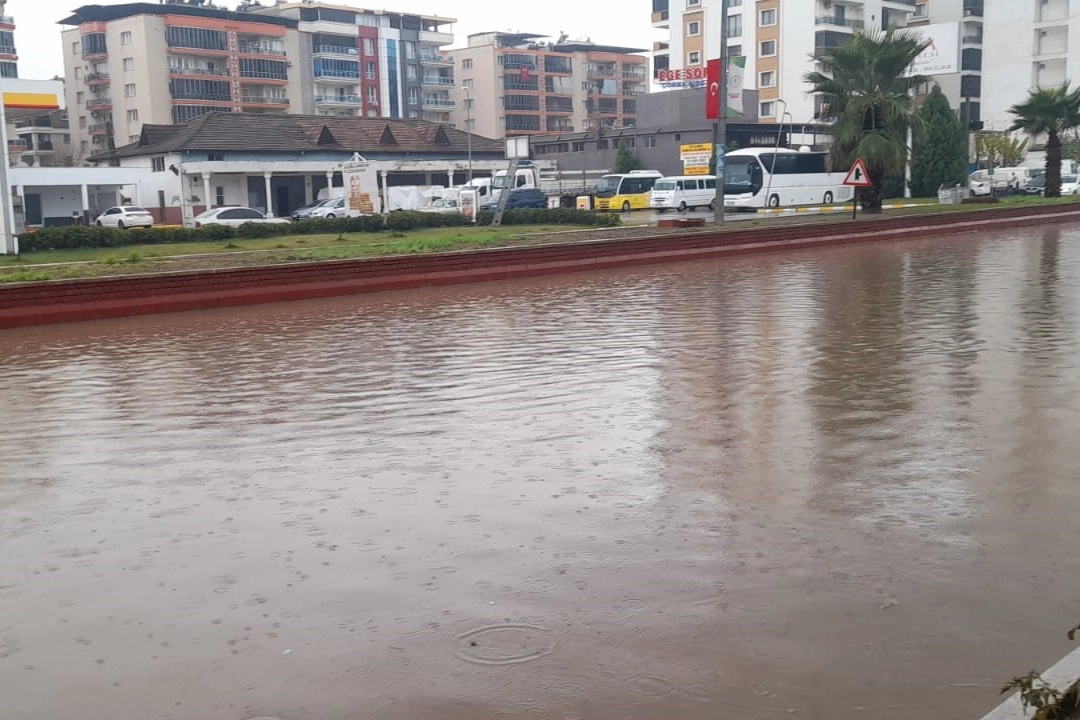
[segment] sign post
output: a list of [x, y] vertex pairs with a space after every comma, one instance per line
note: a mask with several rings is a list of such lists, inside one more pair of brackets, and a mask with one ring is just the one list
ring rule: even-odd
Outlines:
[[858, 158], [850, 168], [842, 184], [856, 189], [853, 193], [853, 213], [852, 220], [856, 218], [858, 202], [858, 189], [872, 186], [865, 164], [862, 158]]

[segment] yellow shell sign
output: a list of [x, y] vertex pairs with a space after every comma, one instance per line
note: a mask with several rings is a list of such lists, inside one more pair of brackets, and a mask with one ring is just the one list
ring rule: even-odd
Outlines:
[[3, 79], [0, 83], [4, 109], [51, 110], [61, 109], [65, 106], [64, 99], [63, 83], [59, 81], [46, 81], [11, 79]]

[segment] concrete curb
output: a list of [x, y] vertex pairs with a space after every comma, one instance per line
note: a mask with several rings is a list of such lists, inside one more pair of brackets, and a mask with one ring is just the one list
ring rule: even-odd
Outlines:
[[[1042, 674], [1044, 679], [1051, 685], [1059, 689], [1064, 689], [1080, 678], [1080, 649], [1077, 649]], [[982, 718], [982, 720], [1021, 720], [1032, 717], [1032, 712], [1024, 713], [1018, 692], [1010, 697], [1003, 703]]]
[[[830, 206], [816, 206], [770, 209], [761, 209], [757, 210], [757, 214], [764, 215], [783, 215], [812, 214], [851, 213], [851, 205], [832, 205]], [[933, 203], [895, 203], [891, 204], [883, 204], [882, 209], [889, 210], [924, 207]]]
[[834, 224], [811, 224], [721, 232], [656, 234], [641, 238], [584, 240], [580, 242], [470, 250], [453, 252], [261, 266], [0, 285], [0, 329], [27, 326], [284, 301], [497, 280], [505, 280], [575, 272], [876, 241], [901, 240], [940, 234], [1080, 221], [1080, 208], [1065, 205], [1033, 208], [1007, 208]]

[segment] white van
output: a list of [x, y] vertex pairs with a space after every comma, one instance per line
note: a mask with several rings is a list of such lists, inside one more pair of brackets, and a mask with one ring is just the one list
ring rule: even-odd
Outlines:
[[1011, 185], [1019, 191], [1028, 185], [1035, 176], [1039, 174], [1039, 170], [1026, 167], [998, 167], [993, 170], [993, 175], [986, 169], [975, 171], [969, 175], [969, 187], [974, 196], [985, 196], [995, 193], [1007, 193]]
[[716, 189], [716, 178], [710, 174], [700, 176], [674, 176], [661, 178], [653, 185], [650, 204], [651, 208], [661, 212], [671, 209], [683, 211], [704, 207], [714, 208]]

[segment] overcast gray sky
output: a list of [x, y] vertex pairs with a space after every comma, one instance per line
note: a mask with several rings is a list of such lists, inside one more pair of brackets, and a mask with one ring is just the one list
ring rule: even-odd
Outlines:
[[[467, 35], [490, 30], [531, 32], [556, 35], [562, 30], [575, 39], [591, 38], [596, 43], [613, 44], [649, 49], [654, 39], [661, 39], [650, 23], [651, 0], [615, 0], [611, 3], [592, 0], [399, 0], [336, 0], [338, 4], [423, 14], [432, 14], [459, 18], [454, 27], [457, 45], [464, 45]], [[120, 5], [124, 0], [8, 0], [5, 14], [15, 16], [20, 76], [32, 79], [45, 79], [64, 73], [57, 20], [69, 15], [71, 10], [85, 4]], [[236, 0], [218, 0], [217, 4], [232, 8], [237, 4]]]

